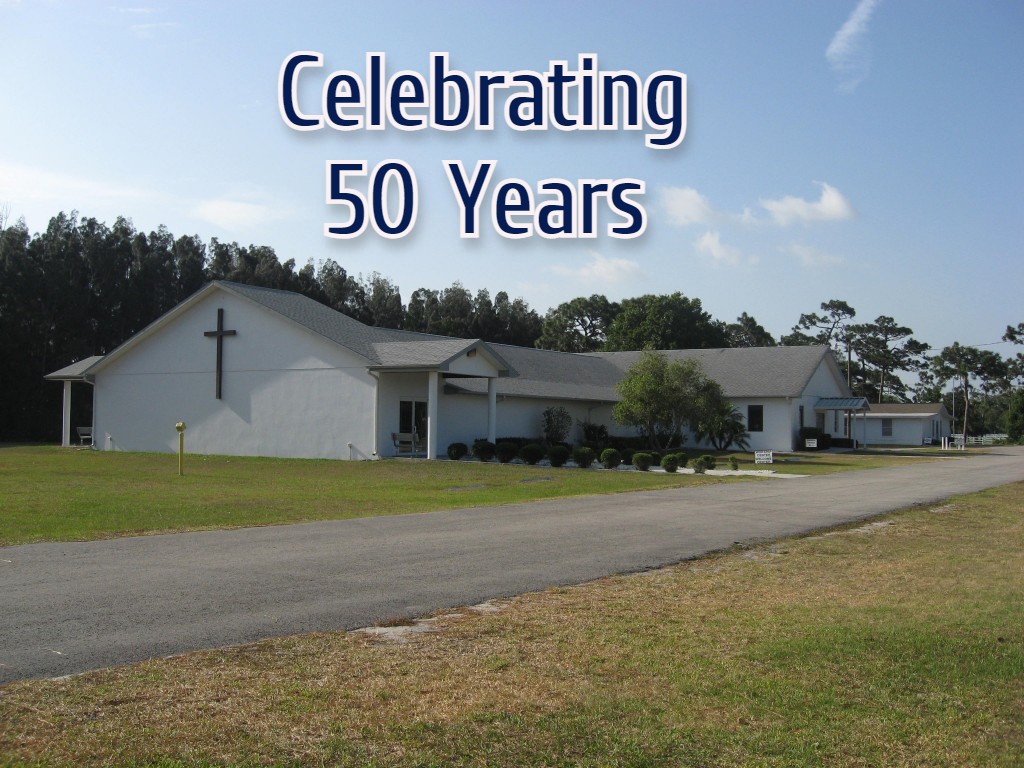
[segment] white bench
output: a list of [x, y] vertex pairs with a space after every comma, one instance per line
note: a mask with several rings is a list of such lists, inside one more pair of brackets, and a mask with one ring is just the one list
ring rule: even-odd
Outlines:
[[392, 436], [393, 443], [396, 450], [399, 455], [404, 453], [413, 454], [421, 451], [421, 447], [419, 437], [416, 432], [406, 433], [394, 432]]
[[93, 445], [93, 429], [90, 425], [86, 427], [76, 427], [76, 431], [81, 445]]

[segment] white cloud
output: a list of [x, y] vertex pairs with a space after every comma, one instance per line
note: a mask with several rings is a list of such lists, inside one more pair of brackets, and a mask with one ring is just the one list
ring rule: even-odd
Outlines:
[[838, 75], [840, 89], [847, 92], [853, 91], [868, 75], [870, 68], [870, 50], [866, 37], [870, 19], [881, 0], [860, 0], [850, 16], [834, 36], [826, 51], [826, 58], [833, 71]]
[[33, 201], [55, 202], [62, 206], [69, 200], [97, 200], [137, 199], [144, 195], [138, 188], [84, 178], [33, 167], [0, 162], [0, 200], [20, 204]]
[[718, 231], [709, 231], [695, 241], [694, 245], [697, 251], [711, 256], [716, 264], [735, 265], [739, 263], [742, 255], [739, 250], [722, 243]]
[[202, 220], [229, 231], [241, 231], [249, 229], [265, 222], [282, 218], [280, 212], [271, 206], [223, 198], [200, 201], [191, 211], [192, 215]]
[[796, 243], [792, 243], [780, 249], [783, 252], [797, 257], [803, 265], [808, 267], [831, 266], [837, 265], [844, 262], [843, 258], [806, 245]]
[[661, 205], [667, 213], [670, 221], [674, 225], [683, 227], [693, 224], [705, 223], [715, 217], [715, 212], [707, 199], [692, 187], [666, 187], [661, 190]]
[[837, 189], [826, 183], [820, 183], [822, 191], [819, 199], [814, 202], [791, 196], [787, 196], [780, 199], [762, 199], [759, 204], [767, 210], [778, 225], [787, 226], [796, 221], [833, 221], [853, 218], [855, 214], [853, 207]]
[[554, 273], [591, 283], [614, 285], [638, 277], [642, 275], [639, 263], [627, 259], [615, 258], [605, 258], [599, 252], [589, 251], [590, 262], [580, 267], [572, 267], [564, 265], [555, 265], [548, 268]]

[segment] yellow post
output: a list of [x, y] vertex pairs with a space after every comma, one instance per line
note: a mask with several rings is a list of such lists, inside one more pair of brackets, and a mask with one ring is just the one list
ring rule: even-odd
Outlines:
[[178, 472], [179, 476], [183, 476], [183, 465], [184, 443], [184, 433], [186, 428], [186, 424], [180, 420], [175, 426], [179, 436], [178, 447]]

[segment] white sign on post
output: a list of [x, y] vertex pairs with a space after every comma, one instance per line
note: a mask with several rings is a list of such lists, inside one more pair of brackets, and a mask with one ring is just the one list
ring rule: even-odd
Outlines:
[[805, 441], [805, 448], [812, 448], [817, 449], [817, 442], [818, 442], [816, 438], [806, 438]]
[[769, 450], [765, 451], [754, 451], [755, 459], [755, 464], [773, 464], [773, 452]]

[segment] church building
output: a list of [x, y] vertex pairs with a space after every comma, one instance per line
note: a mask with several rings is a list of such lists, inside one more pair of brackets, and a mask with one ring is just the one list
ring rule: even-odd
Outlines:
[[[564, 406], [578, 423], [604, 423], [612, 434], [630, 434], [612, 421], [612, 408], [619, 398], [614, 388], [640, 352], [562, 353], [368, 326], [311, 299], [295, 293], [221, 281], [212, 282], [105, 356], [88, 358], [45, 377], [65, 384], [63, 444], [72, 444], [70, 397], [91, 384], [94, 423], [83, 430], [98, 450], [176, 452], [176, 422], [185, 422], [188, 453], [346, 459], [373, 459], [415, 452], [428, 458], [443, 456], [449, 443], [514, 436], [529, 437], [541, 434], [541, 413], [550, 406]], [[865, 412], [866, 401], [851, 396], [829, 348], [809, 346], [666, 351], [671, 359], [696, 358], [747, 420], [751, 450], [794, 450], [800, 426], [813, 426], [842, 437], [847, 414]]]

